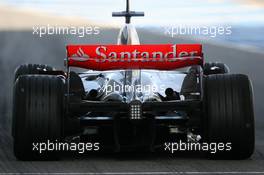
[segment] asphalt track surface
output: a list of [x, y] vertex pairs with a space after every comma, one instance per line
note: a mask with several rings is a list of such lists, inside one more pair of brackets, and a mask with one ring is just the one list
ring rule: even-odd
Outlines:
[[[224, 62], [229, 65], [232, 73], [239, 73], [248, 74], [252, 80], [254, 88], [254, 100], [256, 124], [256, 149], [254, 154], [249, 160], [208, 160], [204, 155], [190, 153], [173, 155], [157, 153], [153, 154], [148, 153], [116, 154], [111, 153], [103, 154], [75, 155], [64, 155], [60, 161], [47, 161], [27, 162], [17, 161], [13, 154], [12, 147], [12, 137], [10, 136], [12, 91], [13, 73], [15, 68], [22, 63], [42, 63], [52, 65], [58, 68], [63, 68], [63, 60], [65, 56], [65, 45], [68, 43], [116, 43], [117, 30], [101, 30], [101, 34], [97, 36], [89, 36], [83, 38], [64, 36], [47, 36], [40, 38], [36, 35], [32, 35], [32, 31], [26, 31], [0, 32], [0, 77], [1, 81], [0, 88], [0, 173], [72, 173], [127, 174], [172, 174], [178, 172], [187, 172], [192, 173], [201, 172], [206, 173], [219, 172], [248, 172], [264, 172], [264, 121], [263, 117], [264, 109], [264, 105], [263, 101], [264, 97], [264, 54], [247, 51], [247, 49], [238, 49], [210, 44], [204, 44], [204, 52], [207, 60]], [[145, 31], [139, 31], [141, 43], [182, 43], [193, 42], [188, 40], [172, 38], [150, 34]]]

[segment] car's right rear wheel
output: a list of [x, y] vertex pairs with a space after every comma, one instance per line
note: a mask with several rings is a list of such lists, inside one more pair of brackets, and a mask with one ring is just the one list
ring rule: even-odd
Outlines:
[[203, 70], [204, 74], [205, 75], [220, 74], [225, 74], [229, 73], [229, 69], [227, 65], [223, 63], [213, 62], [208, 62], [210, 63], [205, 63], [204, 66]]
[[228, 148], [223, 150], [219, 150], [215, 153], [210, 152], [209, 155], [211, 158], [222, 159], [245, 159], [250, 157], [254, 151], [255, 140], [254, 127], [254, 116], [252, 96], [252, 87], [250, 81], [246, 75], [234, 74], [220, 74], [216, 75], [210, 75], [205, 77], [204, 90], [205, 126], [205, 131], [206, 141], [210, 144], [229, 144]]
[[56, 152], [49, 152], [45, 150], [42, 153], [37, 149], [33, 146], [38, 144], [38, 148], [40, 148], [40, 143], [55, 142], [60, 141], [63, 135], [63, 119], [64, 109], [63, 105], [64, 97], [64, 81], [61, 77], [46, 75], [25, 75], [19, 77], [15, 84], [14, 89], [13, 124], [12, 128], [13, 133], [12, 133], [14, 141], [14, 153], [17, 158], [21, 160], [40, 160], [51, 159], [55, 158]]

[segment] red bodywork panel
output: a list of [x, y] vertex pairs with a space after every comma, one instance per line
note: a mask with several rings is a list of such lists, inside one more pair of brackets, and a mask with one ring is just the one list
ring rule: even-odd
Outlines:
[[193, 65], [203, 65], [203, 61], [202, 44], [161, 44], [159, 45], [68, 45], [67, 48], [68, 66], [71, 66], [89, 69], [102, 71], [106, 70], [127, 69], [147, 69], [168, 70], [172, 70]]

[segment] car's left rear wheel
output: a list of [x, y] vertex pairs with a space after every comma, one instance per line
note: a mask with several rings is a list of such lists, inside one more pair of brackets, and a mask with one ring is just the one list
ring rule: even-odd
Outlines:
[[43, 143], [59, 141], [63, 135], [63, 119], [64, 109], [63, 105], [64, 97], [64, 81], [61, 77], [46, 75], [25, 75], [19, 77], [15, 84], [14, 88], [13, 115], [13, 125], [14, 153], [16, 157], [20, 160], [42, 160], [51, 159], [55, 158], [56, 152], [50, 151], [51, 152], [46, 151], [40, 152], [35, 146], [38, 144]]
[[55, 69], [50, 66], [42, 64], [25, 64], [18, 66], [15, 71], [15, 76], [14, 80], [16, 81], [19, 76], [26, 75], [38, 74], [42, 71], [52, 71]]

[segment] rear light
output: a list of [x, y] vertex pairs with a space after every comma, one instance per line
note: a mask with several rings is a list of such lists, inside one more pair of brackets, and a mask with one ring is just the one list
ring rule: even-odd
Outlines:
[[142, 105], [140, 101], [136, 100], [134, 102], [133, 100], [130, 104], [130, 119], [135, 120], [142, 119]]

